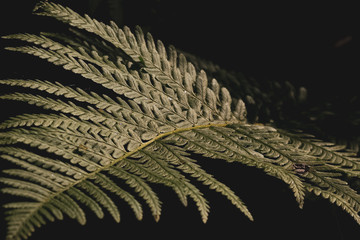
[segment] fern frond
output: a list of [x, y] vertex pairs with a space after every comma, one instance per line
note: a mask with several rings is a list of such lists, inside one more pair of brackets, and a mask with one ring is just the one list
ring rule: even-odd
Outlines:
[[[153, 75], [157, 75], [157, 80], [175, 90], [180, 89], [188, 94], [195, 108], [200, 107], [199, 104], [203, 104], [201, 111], [201, 115], [206, 119], [211, 118], [215, 116], [221, 119], [228, 120], [232, 117], [230, 109], [230, 98], [228, 92], [225, 88], [221, 89], [223, 100], [219, 110], [212, 103], [215, 99], [210, 96], [214, 96], [212, 89], [207, 88], [207, 77], [204, 70], [197, 74], [193, 65], [187, 62], [183, 55], [179, 55], [179, 63], [176, 63], [177, 55], [174, 49], [169, 49], [169, 60], [163, 44], [159, 41], [155, 44], [151, 35], [147, 35], [146, 41], [140, 28], [136, 29], [135, 35], [126, 27], [122, 30], [113, 23], [109, 26], [90, 18], [89, 16], [82, 17], [70, 9], [54, 4], [47, 4], [45, 3], [37, 14], [53, 17], [68, 24], [95, 34], [112, 44], [126, 53], [134, 62], [144, 64], [144, 70]], [[210, 102], [204, 101], [209, 98]], [[192, 87], [195, 82], [195, 89]]]
[[310, 184], [306, 183], [307, 189], [317, 195], [329, 200], [331, 203], [335, 203], [342, 208], [351, 215], [358, 224], [360, 224], [360, 218], [359, 214], [360, 208], [360, 195], [353, 189], [349, 186], [347, 182], [337, 178], [339, 174], [327, 172], [317, 171], [312, 170], [305, 174], [305, 178]]
[[[74, 99], [78, 101], [93, 105], [97, 111], [92, 110], [92, 112], [98, 115], [103, 115], [106, 119], [107, 122], [111, 121], [119, 123], [124, 128], [138, 129], [142, 129], [147, 133], [141, 138], [146, 138], [146, 136], [153, 136], [159, 134], [159, 132], [173, 128], [172, 123], [168, 124], [161, 114], [159, 120], [154, 120], [155, 117], [153, 111], [159, 111], [155, 106], [151, 108], [145, 104], [140, 105], [132, 101], [126, 102], [119, 97], [116, 101], [105, 95], [104, 96], [100, 96], [93, 92], [89, 94], [79, 88], [75, 89], [64, 86], [60, 83], [52, 83], [47, 81], [35, 80], [8, 79], [6, 80], [0, 80], [0, 84], [4, 84], [12, 86], [19, 86], [27, 88], [38, 89], [57, 96], [63, 96], [69, 99]], [[3, 96], [3, 98], [26, 101], [29, 97], [21, 99], [19, 93], [17, 93], [18, 98], [7, 96]], [[43, 103], [43, 107], [47, 108], [48, 104]], [[84, 110], [84, 112], [89, 112], [88, 110]], [[42, 103], [36, 103], [39, 105]], [[104, 113], [105, 110], [108, 113]]]
[[[0, 150], [3, 153], [2, 158], [19, 166], [37, 175], [42, 176], [53, 181], [58, 183], [64, 186], [67, 186], [72, 183], [77, 179], [79, 174], [86, 174], [82, 169], [72, 165], [59, 160], [41, 156], [37, 154], [28, 151], [17, 147], [1, 147]], [[49, 171], [44, 171], [44, 169], [52, 169]], [[62, 175], [55, 174], [59, 171]]]
[[96, 111], [91, 111], [78, 106], [71, 102], [67, 103], [59, 99], [55, 100], [51, 98], [48, 98], [37, 95], [22, 93], [14, 93], [0, 96], [0, 99], [13, 100], [26, 102], [32, 105], [35, 105], [47, 109], [55, 111], [59, 111], [64, 113], [73, 115], [78, 117], [82, 120], [88, 120], [90, 119], [95, 122], [101, 122], [105, 120], [105, 117], [100, 113]]
[[117, 207], [110, 197], [98, 187], [89, 181], [85, 180], [77, 184], [77, 188], [78, 187], [89, 193], [98, 202], [105, 208], [107, 209], [112, 216], [116, 222], [120, 222], [120, 214]]
[[[121, 29], [114, 23], [107, 25], [87, 16], [82, 17], [70, 9], [57, 4], [45, 1], [37, 5], [34, 13], [53, 17], [74, 27], [70, 37], [46, 33], [40, 35], [28, 34], [17, 34], [6, 36], [7, 39], [24, 41], [29, 45], [6, 49], [36, 56], [81, 76], [98, 87], [95, 93], [53, 81], [12, 79], [0, 80], [0, 84], [30, 89], [32, 93], [20, 92], [3, 94], [0, 99], [22, 101], [46, 111], [35, 114], [23, 114], [9, 119], [0, 124], [0, 145], [1, 159], [11, 162], [19, 168], [4, 170], [5, 177], [0, 178], [5, 187], [1, 191], [27, 200], [7, 203], [8, 239], [25, 239], [38, 227], [66, 216], [75, 219], [83, 225], [86, 221], [84, 206], [88, 207], [99, 219], [104, 217], [104, 209], [119, 223], [120, 215], [114, 196], [126, 202], [139, 220], [143, 218], [143, 210], [136, 194], [147, 204], [155, 220], [159, 221], [162, 203], [153, 189], [151, 184], [161, 184], [173, 190], [184, 205], [188, 206], [188, 196], [196, 204], [203, 222], [207, 221], [210, 209], [208, 201], [193, 181], [200, 182], [224, 196], [251, 220], [252, 216], [245, 204], [230, 188], [205, 171], [197, 162], [193, 154], [199, 154], [205, 157], [224, 160], [262, 169], [265, 173], [286, 183], [292, 191], [299, 206], [303, 206], [306, 191], [311, 191], [342, 207], [360, 224], [360, 195], [343, 181], [344, 176], [359, 177], [359, 159], [351, 152], [340, 146], [324, 142], [300, 133], [294, 134], [274, 127], [245, 123], [246, 108], [243, 100], [232, 98], [229, 91], [216, 80], [209, 77], [204, 70], [198, 69], [173, 47], [166, 49], [161, 41], [155, 41], [149, 33], [145, 35], [138, 26], [133, 33], [126, 27]], [[121, 189], [117, 181], [123, 182], [130, 190]], [[112, 91], [109, 95], [101, 94], [104, 89]], [[94, 40], [85, 40], [89, 32]]]
[[[178, 143], [181, 147], [205, 156], [210, 157], [223, 159], [230, 162], [240, 162], [246, 165], [256, 167], [264, 170], [268, 174], [278, 178], [288, 184], [293, 191], [300, 208], [303, 206], [304, 195], [305, 195], [303, 183], [294, 173], [283, 167], [278, 165], [274, 159], [269, 156], [265, 156], [258, 152], [251, 149], [254, 144], [248, 141], [242, 142], [236, 140], [244, 136], [236, 134], [236, 138], [232, 137], [232, 130], [227, 128], [211, 128], [209, 129], [203, 129], [190, 132], [186, 134], [182, 133], [177, 136], [171, 136], [170, 139]], [[274, 132], [274, 128], [262, 128], [265, 132], [270, 131]], [[250, 136], [252, 141], [257, 139], [255, 137]], [[267, 146], [264, 143], [262, 147]], [[280, 158], [282, 156], [276, 156]]]
[[[108, 171], [109, 174], [117, 177], [124, 180], [126, 184], [133, 188], [139, 195], [139, 196], [143, 198], [148, 205], [150, 209], [155, 220], [158, 221], [160, 217], [161, 213], [161, 202], [156, 194], [149, 185], [144, 179], [146, 179], [151, 182], [163, 183], [163, 184], [167, 185], [165, 181], [151, 172], [143, 169], [135, 163], [132, 163], [126, 159], [122, 162], [110, 168]], [[160, 179], [158, 181], [155, 179]]]
[[234, 205], [238, 208], [251, 220], [254, 220], [251, 214], [245, 205], [233, 191], [228, 187], [214, 178], [214, 177], [207, 173], [198, 165], [191, 159], [187, 156], [191, 155], [180, 148], [173, 145], [166, 142], [168, 141], [161, 141], [162, 147], [166, 149], [168, 154], [170, 154], [169, 159], [174, 159], [178, 160], [177, 167], [185, 173], [189, 174], [195, 178], [199, 181], [203, 182], [203, 184], [208, 185], [210, 189], [214, 189], [215, 191], [219, 192], [229, 199], [232, 203]]
[[109, 178], [105, 175], [98, 173], [95, 177], [94, 182], [99, 185], [103, 188], [112, 192], [113, 192], [128, 203], [131, 208], [133, 209], [134, 213], [138, 220], [142, 220], [143, 214], [142, 208], [139, 202], [129, 193], [122, 189], [115, 183]]
[[331, 169], [343, 172], [351, 176], [359, 177], [360, 169], [360, 162], [358, 157], [356, 157], [356, 152], [349, 150], [344, 146], [333, 144], [335, 143], [325, 142], [315, 138], [311, 135], [302, 133], [291, 133], [283, 131], [280, 131], [281, 134], [290, 139], [288, 141], [299, 146], [299, 148], [309, 153], [322, 161]]
[[177, 194], [182, 202], [186, 205], [186, 195], [188, 195], [196, 202], [199, 211], [202, 217], [203, 222], [206, 222], [208, 217], [209, 207], [206, 200], [200, 191], [186, 179], [184, 175], [174, 169], [168, 167], [172, 166], [167, 166], [168, 158], [168, 152], [163, 148], [155, 143], [152, 144], [143, 151], [139, 152], [142, 160], [146, 159], [151, 161], [146, 161], [146, 165], [154, 172], [159, 172], [162, 178], [167, 178], [172, 184], [175, 188], [174, 189]]
[[104, 216], [103, 210], [102, 209], [100, 205], [94, 200], [86, 194], [81, 191], [80, 189], [75, 188], [71, 188], [67, 190], [67, 192], [70, 196], [74, 198], [78, 201], [86, 205], [91, 210], [95, 213], [98, 218], [102, 219]]

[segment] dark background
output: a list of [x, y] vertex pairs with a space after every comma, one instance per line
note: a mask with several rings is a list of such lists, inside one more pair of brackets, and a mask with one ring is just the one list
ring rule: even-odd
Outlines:
[[[107, 22], [111, 18], [132, 28], [138, 24], [146, 31], [151, 32], [156, 39], [160, 39], [167, 45], [171, 44], [183, 50], [212, 61], [229, 70], [239, 71], [262, 81], [289, 81], [297, 85], [307, 86], [310, 97], [319, 102], [326, 101], [341, 102], [343, 112], [339, 119], [347, 119], [347, 103], [358, 96], [359, 30], [359, 19], [355, 6], [338, 2], [315, 5], [299, 3], [285, 4], [261, 3], [247, 4], [236, 1], [181, 1], [151, 0], [123, 0], [117, 14], [110, 10], [105, 0], [100, 2], [98, 6], [91, 5], [94, 1], [64, 1], [59, 1], [81, 13], [86, 12], [100, 20]], [[137, 221], [125, 203], [119, 202], [122, 221], [117, 225], [108, 214], [102, 221], [98, 219], [88, 211], [88, 223], [84, 227], [71, 220], [50, 223], [35, 232], [31, 239], [50, 239], [54, 236], [63, 239], [94, 238], [113, 239], [130, 238], [135, 239], [146, 238], [166, 239], [175, 237], [192, 239], [210, 237], [257, 239], [264, 236], [276, 239], [299, 239], [308, 238], [347, 239], [360, 237], [360, 226], [339, 208], [324, 200], [308, 196], [303, 210], [299, 209], [291, 192], [286, 185], [277, 180], [267, 176], [258, 170], [234, 164], [226, 164], [220, 161], [205, 159], [199, 159], [201, 165], [218, 179], [232, 188], [247, 205], [255, 218], [255, 222], [249, 222], [227, 199], [205, 187], [199, 186], [212, 206], [208, 223], [203, 224], [194, 204], [190, 199], [188, 208], [183, 207], [173, 192], [162, 187], [155, 186], [163, 203], [163, 212], [158, 224], [152, 219], [150, 211], [144, 206], [144, 218], [141, 222]], [[50, 19], [32, 16], [31, 11], [36, 1], [24, 0], [12, 0], [2, 3], [0, 29], [2, 35], [21, 32], [55, 31], [62, 25]], [[61, 74], [65, 72], [34, 57], [3, 51], [2, 48], [10, 42], [1, 40], [1, 65], [0, 78], [16, 77], [21, 78], [38, 78], [43, 79], [44, 75]], [[17, 109], [2, 105], [1, 119], [16, 113]], [[4, 222], [0, 226], [0, 235], [4, 237]], [[1, 195], [1, 202], [6, 201], [5, 196]], [[67, 78], [72, 74], [64, 73]]]

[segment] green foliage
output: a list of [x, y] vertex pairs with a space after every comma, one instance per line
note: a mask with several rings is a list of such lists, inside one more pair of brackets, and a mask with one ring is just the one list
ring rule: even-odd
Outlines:
[[[3, 38], [20, 40], [29, 44], [19, 47], [10, 47], [6, 49], [36, 56], [81, 76], [86, 80], [97, 86], [96, 92], [50, 80], [14, 79], [0, 80], [0, 84], [32, 90], [27, 92], [15, 92], [3, 95], [1, 99], [20, 101], [39, 107], [44, 112], [18, 115], [0, 123], [1, 160], [12, 162], [17, 168], [4, 170], [0, 181], [7, 186], [1, 189], [2, 193], [18, 196], [20, 200], [4, 204], [7, 211], [8, 239], [27, 239], [34, 230], [50, 221], [61, 220], [65, 215], [76, 220], [81, 224], [86, 224], [85, 205], [99, 218], [103, 218], [106, 210], [118, 223], [121, 215], [113, 197], [118, 197], [127, 203], [140, 221], [143, 217], [142, 205], [136, 198], [141, 197], [149, 208], [156, 222], [160, 219], [162, 203], [152, 188], [153, 183], [163, 184], [175, 192], [185, 207], [189, 197], [195, 202], [203, 222], [207, 222], [209, 210], [208, 201], [194, 184], [194, 179], [223, 195], [252, 221], [252, 216], [244, 203], [231, 189], [208, 173], [197, 163], [194, 154], [243, 164], [261, 169], [267, 174], [277, 178], [289, 185], [301, 209], [303, 205], [305, 193], [312, 192], [343, 208], [360, 224], [360, 195], [346, 183], [345, 176], [359, 178], [360, 162], [355, 153], [335, 144], [321, 141], [303, 133], [293, 133], [262, 124], [249, 124], [246, 119], [245, 101], [230, 97], [230, 92], [218, 81], [210, 78], [206, 72], [197, 68], [173, 47], [166, 49], [161, 41], [155, 41], [149, 33], [145, 34], [137, 27], [133, 33], [128, 27], [120, 28], [114, 23], [107, 25], [87, 16], [81, 16], [70, 9], [50, 2], [42, 2], [35, 7], [34, 14], [52, 17], [71, 26], [71, 35], [52, 33], [8, 35]], [[118, 180], [126, 184], [132, 192], [117, 185]], [[102, 92], [111, 92], [108, 96]]]

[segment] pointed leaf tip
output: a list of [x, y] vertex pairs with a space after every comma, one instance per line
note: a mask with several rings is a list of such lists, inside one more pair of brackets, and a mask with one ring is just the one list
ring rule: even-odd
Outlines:
[[253, 216], [252, 216], [250, 212], [247, 216], [249, 219], [249, 220], [253, 222], [254, 220]]

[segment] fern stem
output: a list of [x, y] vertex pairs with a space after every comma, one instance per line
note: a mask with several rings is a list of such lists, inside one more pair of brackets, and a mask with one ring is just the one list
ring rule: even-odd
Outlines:
[[117, 159], [107, 166], [103, 167], [106, 169], [121, 161], [123, 159], [129, 157], [136, 152], [148, 146], [154, 142], [164, 138], [170, 135], [179, 133], [193, 130], [198, 129], [214, 127], [225, 127], [229, 125], [230, 124], [235, 124], [232, 122], [223, 122], [221, 123], [214, 123], [202, 125], [193, 126], [191, 127], [181, 128], [168, 132], [161, 134], [156, 137], [145, 143], [144, 143], [136, 149], [123, 155], [123, 156]]

